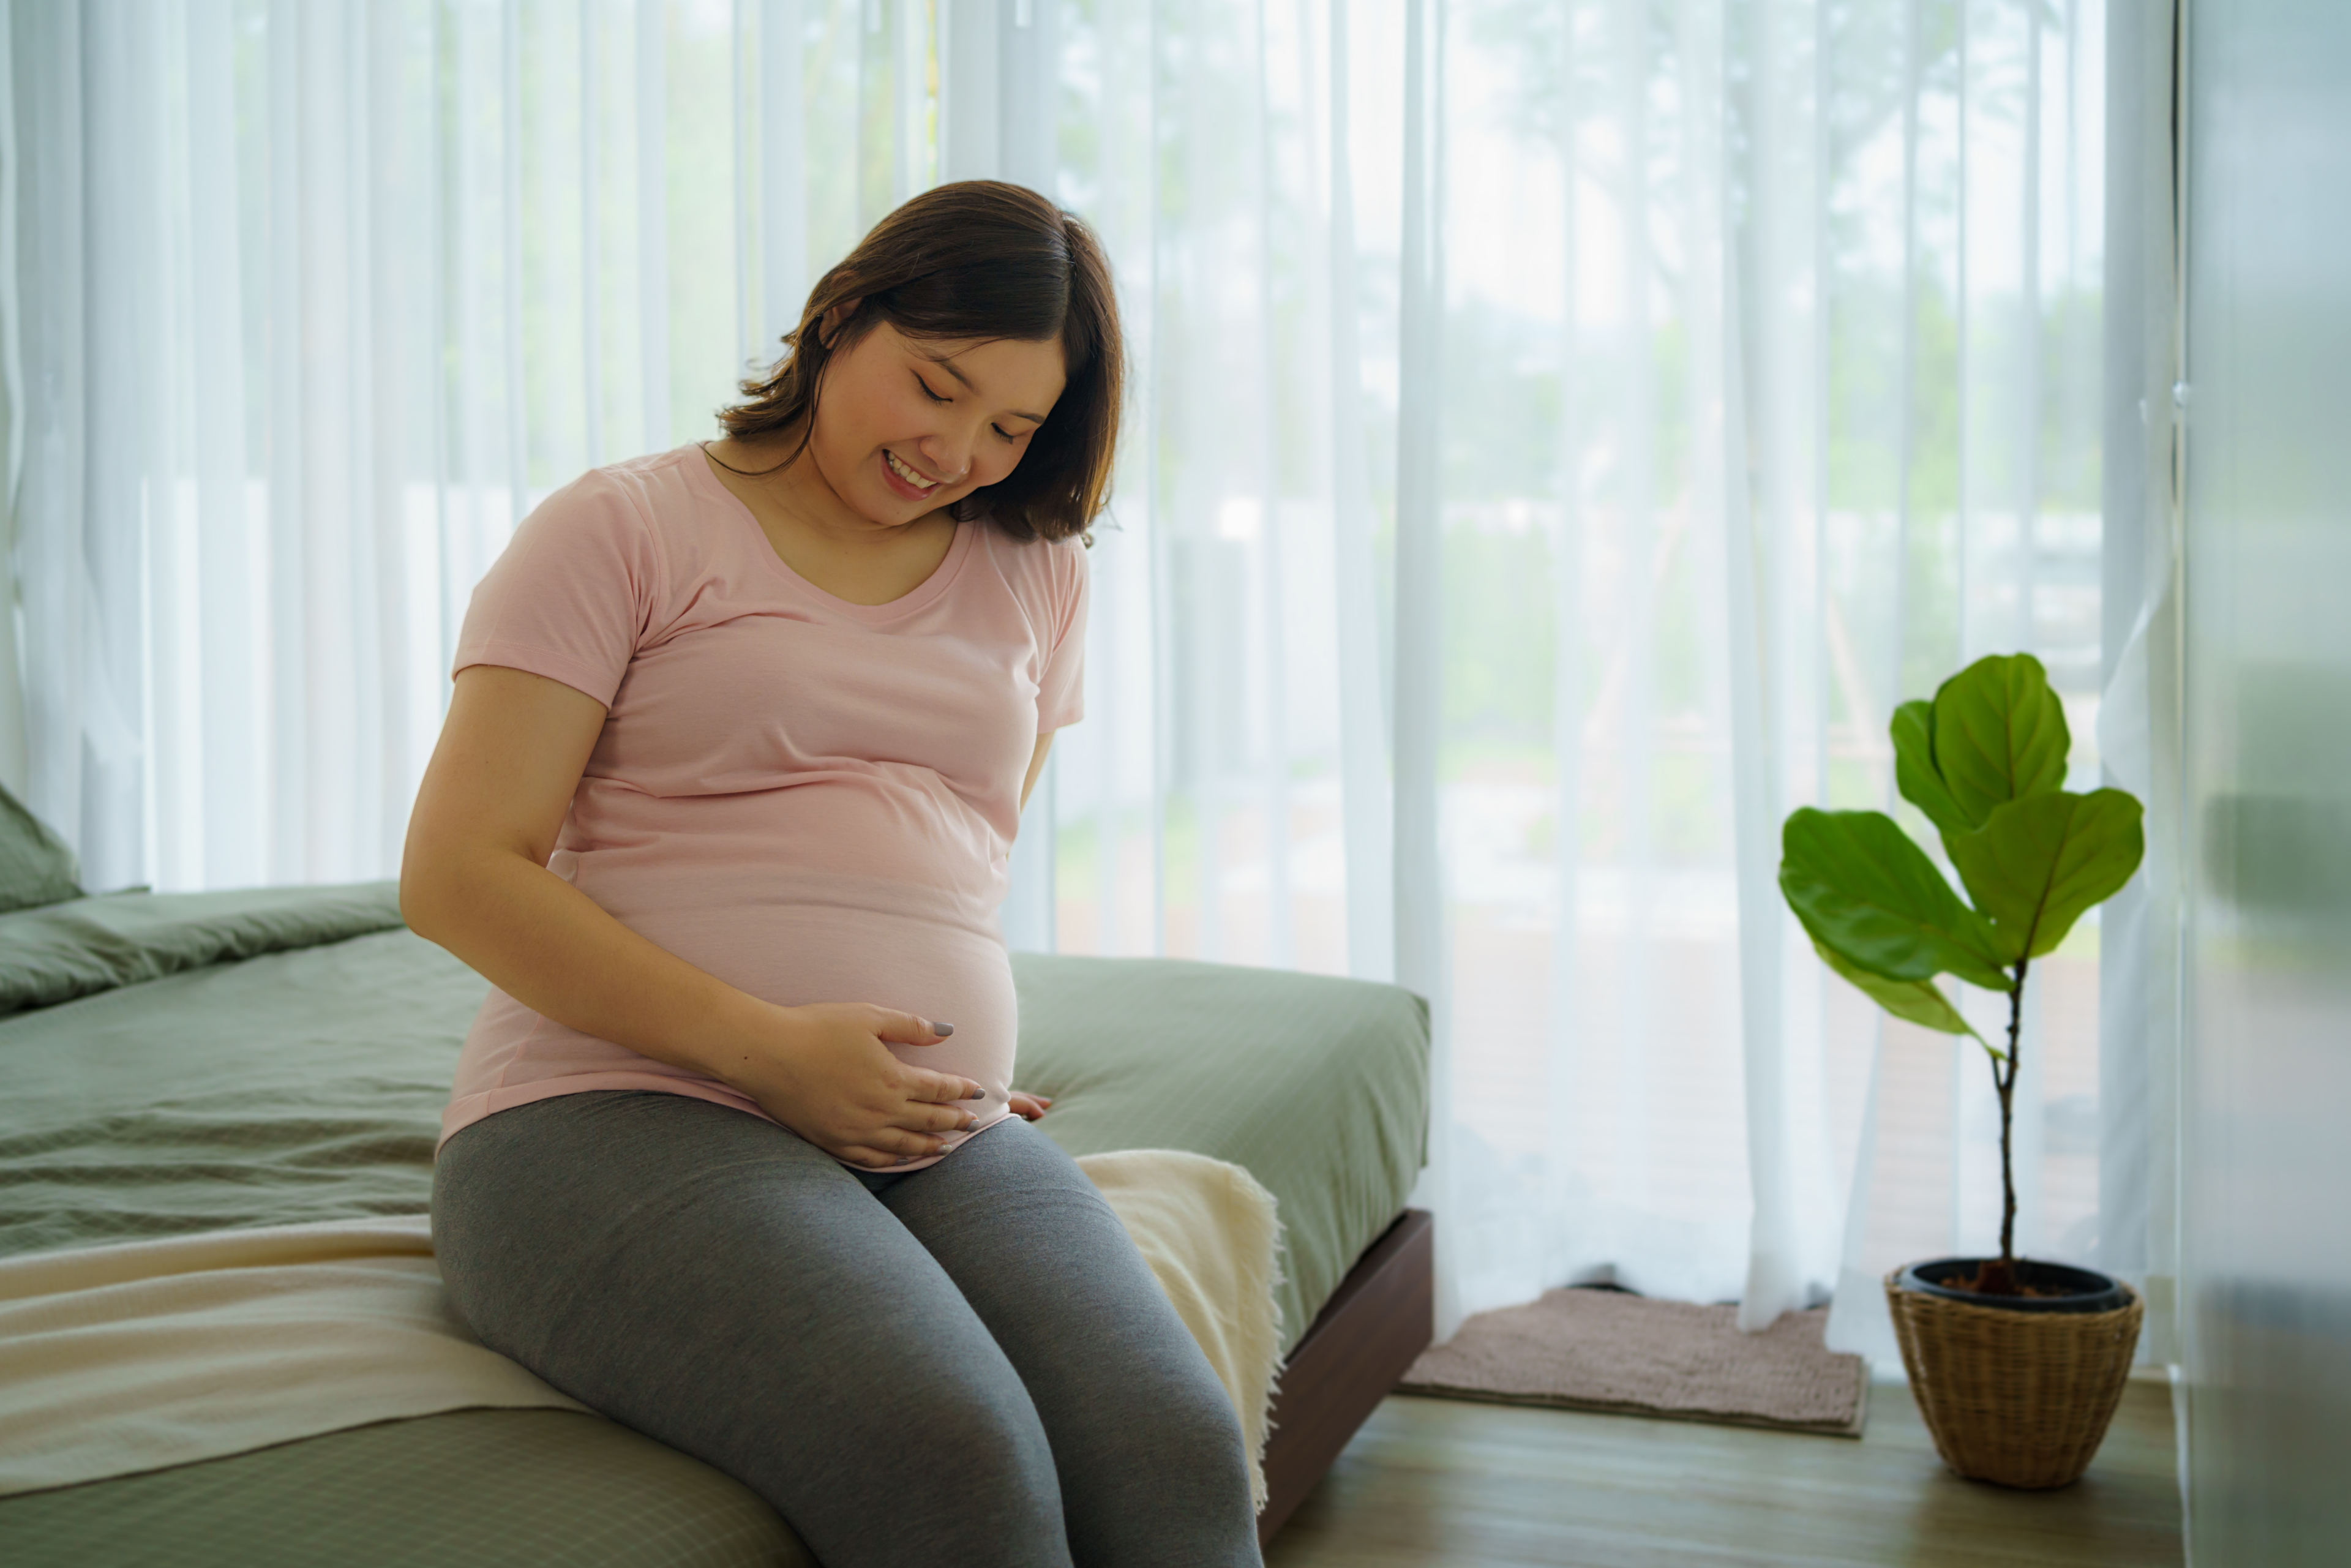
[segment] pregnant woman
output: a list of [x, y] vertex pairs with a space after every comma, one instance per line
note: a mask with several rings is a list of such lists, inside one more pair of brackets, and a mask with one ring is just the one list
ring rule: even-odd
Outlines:
[[452, 707], [413, 810], [401, 885], [404, 915], [493, 982], [461, 1057], [436, 1164], [433, 1230], [453, 1304], [484, 1341], [592, 1407], [736, 1476], [772, 1503], [828, 1568], [893, 1564], [1235, 1564], [1259, 1562], [1239, 1427], [1223, 1389], [1104, 1201], [1031, 1121], [1044, 1105], [1011, 1090], [1018, 1007], [997, 917], [1019, 811], [1057, 728], [1079, 718], [1087, 573], [1082, 542], [1112, 473], [1123, 356], [1108, 269], [1090, 232], [1033, 192], [977, 181], [939, 187], [895, 211], [818, 285], [778, 365], [721, 415], [726, 438], [591, 470], [538, 507], [476, 590], [461, 633]]

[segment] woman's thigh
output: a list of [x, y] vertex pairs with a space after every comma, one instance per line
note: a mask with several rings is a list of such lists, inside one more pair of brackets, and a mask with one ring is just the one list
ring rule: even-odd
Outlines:
[[882, 1200], [941, 1264], [1019, 1374], [1052, 1443], [1071, 1556], [1080, 1568], [1127, 1568], [1145, 1564], [1212, 1568], [1259, 1563], [1240, 1427], [1226, 1391], [1107, 1203], [1066, 1153], [1027, 1123], [1007, 1120], [971, 1139], [938, 1164], [885, 1186]]
[[727, 1107], [658, 1092], [600, 1092], [560, 1096], [499, 1113], [457, 1133], [440, 1152], [434, 1195], [434, 1247], [455, 1308], [484, 1341], [598, 1411], [737, 1476], [778, 1510], [828, 1568], [940, 1561], [1030, 1565], [1070, 1563], [1051, 1448], [1017, 1372], [936, 1261], [850, 1172], [789, 1132]]

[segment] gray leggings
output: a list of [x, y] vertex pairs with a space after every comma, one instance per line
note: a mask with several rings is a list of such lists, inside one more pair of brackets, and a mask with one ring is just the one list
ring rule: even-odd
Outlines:
[[897, 1175], [851, 1171], [789, 1131], [726, 1106], [664, 1092], [588, 1091], [507, 1109], [456, 1133], [439, 1152], [433, 1198], [434, 1248], [454, 1306], [482, 1341], [598, 1411], [737, 1477], [774, 1505], [827, 1568], [950, 1562], [976, 1565], [1259, 1564], [1239, 1426], [1223, 1388], [1107, 1205], [1071, 1158], [1026, 1122], [1002, 1122], [930, 1168]]

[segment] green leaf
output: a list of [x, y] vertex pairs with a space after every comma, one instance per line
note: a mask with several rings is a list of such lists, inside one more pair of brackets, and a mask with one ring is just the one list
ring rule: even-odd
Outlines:
[[1895, 1017], [1945, 1034], [1977, 1034], [1932, 981], [1897, 981], [1880, 977], [1850, 963], [1826, 945], [1816, 940], [1813, 945], [1821, 958], [1832, 970], [1866, 994]]
[[1998, 946], [1986, 921], [1960, 901], [1922, 851], [1891, 819], [1879, 812], [1827, 812], [1805, 807], [1792, 814], [1783, 827], [1782, 893], [1814, 941], [1831, 947], [1856, 967], [1897, 981], [1925, 980], [1944, 971], [1987, 989], [2008, 990]]
[[1945, 834], [1970, 831], [1976, 826], [1952, 796], [1935, 762], [1933, 748], [1935, 704], [1920, 699], [1904, 703], [1896, 708], [1890, 728], [1896, 757], [1896, 783], [1900, 792]]
[[2010, 962], [2053, 951], [2083, 913], [2119, 891], [2136, 870], [2143, 854], [2142, 807], [2126, 792], [2105, 788], [2086, 796], [2062, 792], [2012, 801], [1995, 810], [1980, 829], [1946, 840], [1953, 860], [1978, 909], [1989, 917]]
[[2064, 781], [2071, 738], [2064, 712], [2038, 661], [2028, 653], [1982, 658], [1942, 685], [1933, 705], [1933, 764], [1970, 828], [1980, 828], [1995, 808], [2009, 801], [2059, 790]]

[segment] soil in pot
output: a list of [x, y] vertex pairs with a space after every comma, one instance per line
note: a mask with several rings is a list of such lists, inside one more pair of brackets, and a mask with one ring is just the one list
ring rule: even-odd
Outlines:
[[1999, 1259], [1949, 1258], [1913, 1264], [1899, 1273], [1901, 1288], [1982, 1307], [2028, 1312], [2088, 1313], [2118, 1311], [2129, 1298], [2126, 1286], [2099, 1271], [2062, 1264], [2019, 1260], [2008, 1266], [2010, 1290], [1999, 1289], [2001, 1264]]

